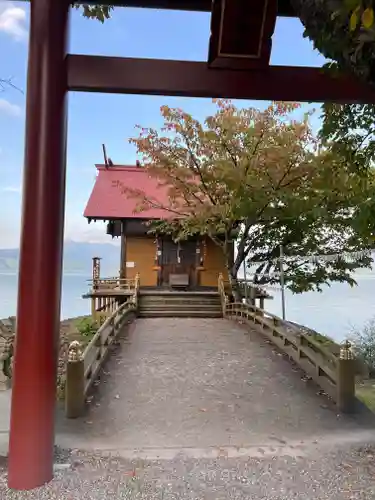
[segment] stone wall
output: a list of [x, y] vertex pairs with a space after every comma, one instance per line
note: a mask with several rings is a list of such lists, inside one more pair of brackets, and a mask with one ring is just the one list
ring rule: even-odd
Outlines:
[[[16, 328], [16, 319], [14, 316], [6, 318], [0, 320], [0, 390], [8, 389], [11, 384], [13, 354], [13, 350]], [[71, 318], [61, 321], [60, 326], [60, 343], [57, 378], [57, 384], [58, 392], [63, 387], [65, 376], [65, 369], [69, 344], [74, 340], [80, 340], [80, 334], [77, 327], [80, 321], [88, 316], [81, 316], [79, 317]]]

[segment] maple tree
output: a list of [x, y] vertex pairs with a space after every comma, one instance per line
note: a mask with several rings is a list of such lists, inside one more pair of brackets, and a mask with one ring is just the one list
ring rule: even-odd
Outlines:
[[24, 92], [18, 87], [14, 84], [11, 78], [0, 78], [0, 92], [4, 92], [7, 88], [10, 88], [18, 91], [22, 93]]
[[305, 30], [304, 35], [312, 40], [314, 47], [320, 51], [326, 58], [336, 62], [333, 66], [345, 72], [350, 71], [366, 82], [375, 84], [375, 67], [374, 63], [375, 53], [375, 45], [374, 0], [291, 0], [291, 5], [304, 26]]
[[[311, 130], [308, 113], [298, 120], [295, 115], [300, 105], [292, 103], [273, 103], [262, 111], [253, 108], [237, 109], [230, 100], [216, 100], [217, 112], [201, 123], [183, 110], [164, 106], [160, 109], [165, 122], [161, 130], [142, 128], [138, 137], [131, 139], [142, 158], [142, 165], [169, 194], [169, 204], [163, 204], [157, 197], [149, 198], [141, 189], [131, 189], [123, 185], [118, 185], [125, 195], [138, 198], [138, 210], [142, 211], [154, 206], [170, 212], [171, 218], [152, 223], [149, 231], [170, 234], [177, 241], [193, 235], [208, 235], [224, 252], [232, 287], [237, 288], [237, 274], [245, 259], [249, 263], [263, 261], [257, 272], [263, 274], [257, 283], [275, 282], [274, 278], [268, 276], [279, 254], [279, 246], [283, 244], [286, 261], [285, 283], [292, 291], [299, 292], [320, 288], [321, 284], [330, 281], [345, 281], [354, 284], [351, 273], [355, 268], [368, 266], [372, 260], [367, 256], [360, 255], [353, 262], [337, 261], [307, 263], [301, 256], [315, 254], [338, 253], [362, 249], [369, 245], [369, 234], [353, 223], [374, 185], [372, 178], [360, 176], [348, 168], [340, 156], [323, 147]], [[232, 262], [231, 247], [235, 240], [237, 250], [235, 258]]]
[[84, 17], [91, 19], [96, 19], [103, 23], [111, 17], [111, 11], [113, 10], [113, 6], [103, 5], [90, 5], [84, 4], [86, 5], [75, 4], [73, 7], [81, 10]]
[[343, 155], [348, 162], [356, 169], [360, 171], [367, 170], [374, 165], [375, 155], [375, 105], [325, 103], [322, 107], [322, 126], [319, 134], [322, 140], [337, 153]]
[[[322, 126], [319, 132], [319, 136], [327, 148], [343, 158], [343, 162], [349, 165], [352, 170], [366, 178], [373, 175], [373, 170], [375, 158], [375, 106], [371, 104], [366, 105], [356, 104], [347, 104], [325, 103], [322, 107]], [[363, 204], [356, 221], [360, 224], [360, 229], [366, 231], [372, 235], [375, 230], [375, 198], [371, 192], [369, 196]]]

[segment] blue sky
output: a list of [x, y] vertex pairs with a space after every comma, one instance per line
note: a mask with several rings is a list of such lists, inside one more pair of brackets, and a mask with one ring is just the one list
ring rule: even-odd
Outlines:
[[[79, 93], [70, 93], [69, 98], [69, 123], [67, 173], [67, 190], [65, 232], [67, 238], [79, 241], [110, 241], [101, 223], [88, 225], [82, 214], [95, 179], [95, 163], [102, 162], [101, 144], [106, 143], [108, 153], [114, 162], [134, 164], [136, 157], [134, 148], [128, 144], [128, 138], [137, 135], [133, 127], [137, 124], [156, 127], [161, 125], [159, 109], [164, 104], [181, 107], [201, 120], [213, 111], [213, 105], [209, 99], [194, 99], [151, 96], [131, 96]], [[103, 24], [82, 18], [78, 11], [72, 11], [70, 37], [70, 52], [74, 53], [206, 61], [210, 19], [208, 14], [121, 8], [114, 10], [112, 19]], [[3, 210], [6, 206], [6, 216], [0, 217], [0, 248], [18, 247], [21, 215], [21, 192], [24, 146], [25, 94], [9, 88], [0, 94], [0, 192]], [[14, 84], [26, 90], [26, 77], [29, 21], [29, 4], [21, 2], [5, 2], [0, 0], [0, 58], [1, 78], [12, 77]], [[273, 39], [272, 64], [307, 66], [321, 66], [324, 60], [313, 48], [310, 42], [302, 37], [302, 26], [296, 19], [279, 19]], [[239, 101], [239, 105], [263, 107], [265, 102]]]

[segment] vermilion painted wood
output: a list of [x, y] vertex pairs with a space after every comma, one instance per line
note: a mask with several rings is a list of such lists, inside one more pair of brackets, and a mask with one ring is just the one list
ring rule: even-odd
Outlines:
[[[174, 214], [158, 207], [151, 207], [141, 212], [136, 210], [139, 203], [139, 198], [122, 193], [124, 187], [135, 189], [140, 189], [147, 197], [164, 206], [169, 206], [168, 193], [168, 189], [163, 186], [159, 186], [159, 182], [153, 177], [150, 177], [147, 171], [143, 168], [139, 168], [135, 166], [121, 166], [117, 165], [107, 168], [103, 165], [97, 165], [98, 174], [96, 178], [94, 186], [84, 212], [84, 217], [95, 219], [104, 219], [108, 220], [125, 219], [156, 219], [172, 217]], [[115, 185], [120, 182], [120, 186]]]
[[[176, 10], [207, 12], [211, 12], [212, 0], [85, 0], [84, 4], [95, 5], [108, 5], [130, 7], [137, 7]], [[292, 8], [289, 0], [278, 0], [278, 16], [292, 17], [296, 17]], [[73, 2], [77, 4], [81, 2]]]
[[272, 41], [276, 20], [278, 4], [277, 0], [254, 0], [250, 2], [246, 0], [212, 0], [211, 30], [208, 61], [211, 68], [237, 69], [245, 70], [262, 69], [268, 67], [271, 53]]
[[273, 66], [263, 70], [241, 71], [208, 68], [207, 64], [203, 62], [123, 58], [99, 56], [69, 55], [67, 59], [68, 69], [68, 86], [70, 90], [81, 91], [193, 97], [219, 97], [262, 100], [275, 100], [309, 102], [375, 103], [375, 89], [345, 75], [332, 77], [320, 68]]
[[65, 187], [65, 117], [66, 69], [64, 62], [69, 1], [33, 0], [31, 7], [30, 37], [27, 94], [26, 135], [22, 227], [17, 318], [17, 332], [12, 397], [8, 483], [10, 488], [22, 490], [35, 488], [51, 480], [53, 476], [54, 414], [56, 395], [56, 373], [59, 330]]

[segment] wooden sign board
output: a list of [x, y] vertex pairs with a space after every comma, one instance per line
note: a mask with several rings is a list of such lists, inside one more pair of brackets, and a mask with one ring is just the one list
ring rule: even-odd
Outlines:
[[268, 67], [270, 59], [272, 44], [272, 37], [276, 21], [277, 11], [277, 0], [214, 0], [212, 9], [211, 26], [211, 32], [208, 61], [211, 68], [242, 69], [258, 69]]

